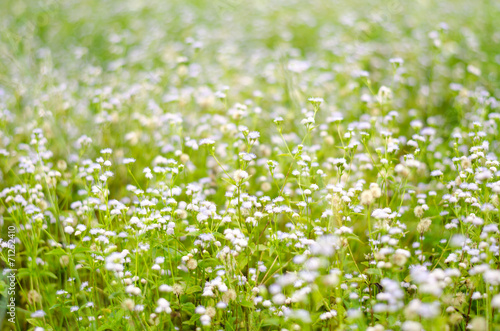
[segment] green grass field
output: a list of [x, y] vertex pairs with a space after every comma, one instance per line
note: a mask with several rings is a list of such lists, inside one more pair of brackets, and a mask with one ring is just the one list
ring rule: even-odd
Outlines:
[[0, 330], [344, 330], [463, 331], [500, 330], [500, 234], [499, 229], [500, 157], [500, 2], [491, 0], [273, 1], [215, 0], [211, 1], [107, 0], [2, 0], [0, 10]]

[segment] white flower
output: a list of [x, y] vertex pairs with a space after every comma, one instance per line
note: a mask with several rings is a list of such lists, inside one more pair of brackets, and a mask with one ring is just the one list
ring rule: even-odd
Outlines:
[[239, 169], [234, 172], [233, 177], [236, 182], [240, 182], [249, 177], [248, 173], [246, 171]]
[[285, 120], [280, 116], [279, 116], [277, 117], [272, 121], [276, 124], [279, 124]]
[[172, 287], [166, 284], [163, 284], [159, 286], [159, 291], [162, 292], [172, 292]]
[[492, 307], [497, 309], [500, 310], [500, 294], [495, 295], [492, 299], [491, 304]]
[[167, 313], [167, 314], [172, 312], [169, 302], [165, 299], [164, 298], [160, 298], [157, 302], [157, 307], [155, 310], [156, 313], [160, 313], [163, 312]]
[[389, 59], [390, 63], [395, 63], [400, 64], [400, 65], [404, 63], [404, 60], [402, 58], [398, 57], [394, 58], [391, 58], [390, 61]]
[[307, 99], [309, 100], [308, 101], [312, 102], [311, 103], [319, 105], [320, 104], [324, 102], [324, 99], [323, 98], [315, 97], [311, 97]]
[[104, 149], [103, 148], [100, 152], [102, 153], [100, 154], [110, 154], [112, 153], [112, 149], [108, 148]]
[[209, 326], [211, 322], [211, 317], [205, 314], [205, 315], [200, 316], [200, 321], [203, 326]]
[[259, 138], [260, 137], [260, 133], [256, 131], [253, 131], [249, 133], [248, 136], [249, 139], [253, 139], [254, 140]]
[[204, 139], [200, 140], [199, 144], [200, 146], [204, 146], [205, 145], [210, 146], [215, 144], [215, 141], [211, 139], [205, 138], [207, 139]]
[[402, 325], [401, 327], [403, 331], [422, 331], [424, 330], [422, 326], [419, 322], [413, 321], [405, 321]]
[[43, 318], [46, 314], [43, 310], [40, 310], [33, 312], [31, 315], [32, 318]]
[[443, 172], [440, 170], [435, 170], [431, 172], [431, 176], [436, 177], [443, 175]]

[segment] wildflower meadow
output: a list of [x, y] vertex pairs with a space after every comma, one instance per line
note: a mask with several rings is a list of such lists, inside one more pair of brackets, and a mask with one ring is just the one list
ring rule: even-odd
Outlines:
[[1, 0], [0, 13], [0, 330], [266, 330], [475, 331], [500, 330], [500, 159], [500, 2], [491, 0], [309, 0], [184, 0]]

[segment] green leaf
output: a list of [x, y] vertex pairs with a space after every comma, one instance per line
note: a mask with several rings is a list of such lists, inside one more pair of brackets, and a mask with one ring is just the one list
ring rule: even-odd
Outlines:
[[231, 185], [236, 185], [235, 181], [229, 178], [221, 177], [222, 180], [230, 184]]
[[260, 243], [257, 247], [258, 251], [265, 251], [269, 250], [269, 247], [265, 245], [261, 244]]
[[195, 309], [195, 305], [191, 302], [185, 302], [187, 303], [183, 303], [181, 309], [186, 312], [190, 314], [193, 314]]
[[345, 236], [347, 239], [356, 241], [363, 244], [363, 243], [359, 238], [358, 236], [352, 233], [353, 234], [346, 234]]
[[370, 275], [373, 275], [382, 277], [382, 271], [380, 269], [376, 268], [369, 268], [364, 271], [364, 272]]
[[22, 268], [18, 270], [17, 277], [20, 279], [30, 275], [31, 274], [29, 269], [25, 268]]
[[191, 286], [186, 289], [185, 294], [190, 294], [198, 292], [201, 292], [202, 290], [201, 286], [197, 285], [193, 285], [195, 286]]
[[240, 261], [238, 261], [238, 268], [241, 270], [243, 270], [246, 266], [248, 262], [248, 260], [246, 259], [240, 259]]
[[73, 254], [75, 255], [79, 254], [86, 253], [90, 252], [90, 249], [86, 247], [77, 247], [77, 248], [73, 250]]
[[26, 321], [30, 324], [34, 326], [41, 326], [43, 322], [40, 320], [35, 319], [37, 318], [28, 318]]
[[60, 248], [57, 248], [50, 250], [44, 253], [46, 255], [55, 255], [57, 256], [64, 255], [68, 254], [62, 249]]
[[320, 307], [324, 305], [323, 298], [323, 297], [319, 291], [320, 290], [314, 290], [312, 293], [313, 300], [314, 302], [315, 310], [318, 311]]
[[199, 314], [193, 314], [190, 319], [191, 320], [185, 321], [181, 324], [191, 325], [195, 325], [195, 323], [199, 320], [200, 316]]
[[58, 277], [56, 275], [49, 271], [40, 271], [39, 273], [40, 275], [49, 277], [53, 279], [56, 279], [57, 281]]
[[205, 268], [210, 266], [214, 267], [220, 264], [220, 260], [219, 260], [215, 258], [206, 258], [204, 259], [199, 261], [199, 265]]
[[250, 308], [253, 309], [255, 307], [253, 302], [247, 300], [243, 300], [238, 303], [238, 304], [244, 307]]
[[201, 231], [192, 231], [187, 234], [185, 235], [191, 237], [196, 237], [200, 235], [201, 233]]
[[280, 322], [279, 318], [264, 318], [262, 321], [261, 326], [277, 326], [281, 323]]

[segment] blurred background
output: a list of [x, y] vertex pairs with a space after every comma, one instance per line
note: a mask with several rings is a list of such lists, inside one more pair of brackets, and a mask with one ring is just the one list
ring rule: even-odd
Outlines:
[[[500, 1], [473, 1], [392, 0], [386, 1], [249, 1], [235, 0], [191, 1], [114, 1], [3, 0], [0, 5], [0, 107], [4, 110], [0, 116], [0, 148], [28, 141], [33, 128], [42, 128], [56, 158], [68, 159], [78, 138], [84, 134], [94, 139], [89, 156], [105, 147], [113, 148], [117, 157], [142, 155], [136, 167], [146, 166], [160, 153], [172, 152], [172, 123], [176, 121], [169, 114], [184, 114], [191, 119], [182, 124], [183, 135], [201, 139], [218, 133], [200, 122], [215, 123], [206, 116], [223, 114], [236, 103], [258, 107], [262, 142], [273, 141], [276, 130], [265, 130], [276, 116], [282, 116], [288, 124], [284, 129], [288, 139], [293, 140], [303, 130], [301, 114], [309, 96], [325, 98], [323, 117], [340, 114], [348, 121], [358, 120], [363, 114], [374, 115], [379, 111], [370, 101], [381, 86], [390, 86], [394, 95], [391, 107], [402, 115], [398, 118], [400, 130], [405, 130], [413, 118], [423, 118], [432, 126], [445, 126], [449, 131], [475, 116], [486, 116], [486, 112], [468, 111], [475, 107], [471, 96], [500, 98], [499, 80], [500, 64], [500, 33], [494, 20], [500, 16]], [[224, 105], [218, 101], [217, 92], [228, 95]], [[147, 150], [132, 148], [147, 144]], [[116, 180], [117, 189], [123, 184]]]

